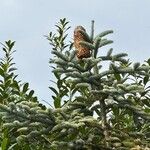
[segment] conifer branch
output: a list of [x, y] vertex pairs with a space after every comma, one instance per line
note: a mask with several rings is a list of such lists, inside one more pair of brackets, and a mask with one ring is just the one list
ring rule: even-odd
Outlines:
[[[123, 53], [112, 55], [112, 48], [109, 49], [105, 57], [99, 53], [101, 47], [112, 43], [112, 41], [103, 37], [114, 32], [111, 30], [105, 31], [94, 37], [94, 21], [92, 21], [91, 30], [91, 36], [87, 34], [82, 26], [77, 26], [84, 30], [77, 30], [80, 36], [80, 40], [77, 39], [76, 44], [75, 48], [81, 48], [83, 54], [78, 56], [76, 49], [73, 48], [73, 42], [67, 42], [66, 40], [68, 35], [67, 32], [70, 27], [68, 25], [66, 18], [60, 20], [58, 24], [56, 24], [56, 32], [54, 35], [51, 31], [47, 37], [51, 46], [53, 56], [50, 61], [52, 72], [56, 78], [55, 85], [56, 83], [56, 88], [50, 85], [49, 89], [53, 92], [52, 98], [54, 101], [54, 108], [49, 108], [39, 103], [38, 99], [34, 95], [34, 91], [29, 89], [29, 83], [22, 83], [16, 79], [14, 63], [12, 62], [13, 58], [12, 57], [14, 42], [8, 41], [3, 45], [4, 57], [0, 62], [0, 97], [1, 101], [0, 108], [1, 125], [0, 134], [0, 142], [4, 149], [39, 149], [45, 150], [48, 149], [56, 150], [63, 149], [95, 149], [99, 150], [104, 149], [108, 150], [115, 149], [144, 149], [150, 147], [149, 133], [150, 109], [150, 86], [149, 88], [150, 78], [149, 72], [150, 68], [150, 60], [147, 60], [144, 64], [128, 62], [130, 61], [124, 58], [128, 55]], [[96, 111], [97, 116], [93, 115]], [[106, 65], [102, 66], [105, 61]]]

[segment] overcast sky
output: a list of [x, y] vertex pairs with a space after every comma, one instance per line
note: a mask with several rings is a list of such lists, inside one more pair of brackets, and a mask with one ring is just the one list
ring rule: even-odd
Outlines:
[[[124, 52], [128, 53], [129, 56], [132, 61], [138, 61], [142, 62], [150, 57], [150, 0], [0, 0], [0, 43], [10, 39], [16, 41], [15, 49], [17, 50], [14, 56], [16, 65], [18, 69], [19, 78], [24, 82], [29, 82], [31, 89], [34, 89], [40, 100], [44, 100], [51, 103], [52, 101], [51, 97], [51, 93], [48, 88], [50, 84], [50, 80], [52, 77], [48, 62], [48, 61], [51, 56], [50, 51], [50, 47], [47, 40], [45, 39], [44, 35], [48, 34], [49, 31], [54, 30], [54, 26], [57, 21], [61, 18], [67, 18], [70, 22], [71, 27], [73, 28], [69, 31], [71, 36], [73, 30], [76, 25], [83, 25], [88, 31], [90, 28], [91, 20], [95, 19], [95, 24], [96, 32], [98, 33], [108, 29], [114, 29], [114, 34], [110, 38], [114, 40], [114, 44], [110, 45], [114, 48], [114, 53]], [[0, 51], [0, 57], [2, 54]]]

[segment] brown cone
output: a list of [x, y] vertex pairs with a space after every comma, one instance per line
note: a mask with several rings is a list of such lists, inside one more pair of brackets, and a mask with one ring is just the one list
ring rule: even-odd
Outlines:
[[80, 31], [82, 31], [86, 32], [86, 30], [81, 26], [77, 26], [74, 31], [74, 44], [75, 48], [77, 51], [77, 55], [78, 59], [87, 58], [91, 56], [90, 51], [90, 49], [84, 46], [79, 44], [81, 41], [85, 41], [86, 43], [86, 40], [84, 36]]

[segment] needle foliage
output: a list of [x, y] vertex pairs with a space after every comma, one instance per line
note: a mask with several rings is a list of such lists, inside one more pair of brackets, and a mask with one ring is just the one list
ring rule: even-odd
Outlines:
[[[79, 43], [87, 47], [91, 50], [91, 57], [80, 60], [76, 58], [76, 51], [73, 45], [73, 41], [70, 41], [68, 37], [68, 30], [70, 29], [69, 22], [64, 18], [59, 21], [56, 25], [56, 33], [50, 32], [46, 37], [49, 42], [52, 55], [49, 61], [49, 63], [52, 68], [52, 73], [55, 78], [54, 85], [48, 88], [53, 92], [50, 102], [53, 102], [53, 107], [45, 106], [39, 102], [39, 99], [34, 95], [34, 91], [29, 89], [29, 84], [17, 80], [16, 70], [12, 55], [15, 42], [9, 40], [2, 44], [2, 49], [4, 56], [0, 61], [0, 145], [2, 150], [60, 150], [133, 150], [150, 150], [150, 83], [150, 59], [146, 60], [143, 64], [130, 62], [125, 53], [113, 54], [113, 50], [109, 45], [114, 42], [106, 37], [107, 35], [112, 34], [112, 30], [105, 31], [95, 36], [94, 29], [94, 21], [92, 21], [91, 29], [91, 33], [82, 33], [88, 41]], [[106, 55], [101, 55], [101, 50], [104, 50], [105, 47]]]

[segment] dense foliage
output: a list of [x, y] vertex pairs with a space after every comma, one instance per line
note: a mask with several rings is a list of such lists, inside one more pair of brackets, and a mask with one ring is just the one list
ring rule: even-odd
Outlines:
[[101, 56], [101, 48], [113, 42], [112, 40], [108, 40], [106, 36], [114, 32], [111, 30], [105, 31], [94, 37], [94, 23], [92, 20], [91, 33], [89, 36], [86, 32], [81, 31], [81, 32], [87, 40], [85, 41], [81, 41], [80, 44], [90, 49], [91, 53], [91, 57], [81, 59], [77, 59], [76, 55], [76, 51], [73, 45], [73, 41], [68, 41], [68, 35], [67, 33], [70, 28], [66, 19], [61, 19], [56, 26], [56, 33], [50, 32], [48, 36], [46, 36], [51, 46], [51, 52], [53, 55], [49, 62], [52, 68], [52, 72], [56, 79], [57, 80], [52, 82], [56, 85], [48, 87], [53, 93], [52, 97], [54, 104], [54, 108], [42, 105], [34, 94], [34, 91], [29, 89], [29, 84], [18, 81], [12, 57], [14, 42], [10, 41], [6, 41], [2, 49], [5, 56], [0, 62], [0, 122], [1, 126], [0, 131], [0, 141], [2, 150], [45, 150], [51, 149], [52, 150], [97, 150], [150, 150], [150, 87], [149, 82], [150, 78], [150, 59], [144, 62], [143, 64], [130, 62], [130, 60], [125, 58], [127, 54], [123, 53], [112, 55], [113, 49], [109, 48], [105, 56]]

